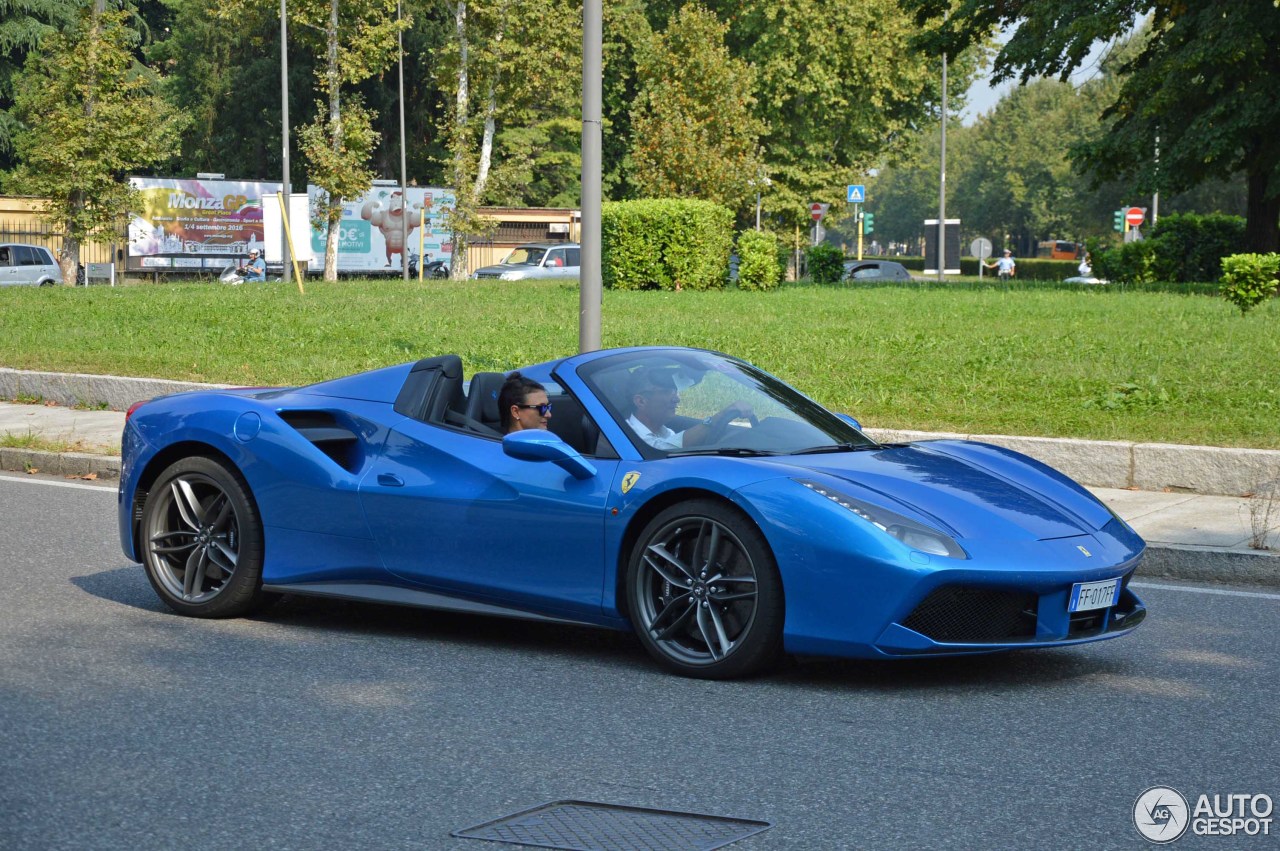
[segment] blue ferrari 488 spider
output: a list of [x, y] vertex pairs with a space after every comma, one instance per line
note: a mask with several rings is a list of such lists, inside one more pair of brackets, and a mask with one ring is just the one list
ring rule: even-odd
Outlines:
[[502, 373], [463, 374], [459, 356], [446, 355], [299, 388], [212, 390], [161, 397], [134, 407], [124, 430], [118, 525], [126, 555], [142, 564], [160, 599], [181, 614], [210, 618], [245, 614], [280, 594], [301, 594], [595, 625], [634, 632], [651, 656], [677, 673], [708, 678], [738, 677], [762, 670], [782, 653], [878, 658], [935, 656], [1069, 645], [1125, 635], [1143, 620], [1146, 609], [1128, 586], [1146, 546], [1136, 533], [1085, 489], [1046, 465], [1007, 449], [958, 439], [882, 445], [868, 438], [851, 417], [835, 414], [749, 363], [714, 352], [672, 347], [596, 351], [522, 369], [548, 392], [537, 426], [502, 434], [498, 401]]

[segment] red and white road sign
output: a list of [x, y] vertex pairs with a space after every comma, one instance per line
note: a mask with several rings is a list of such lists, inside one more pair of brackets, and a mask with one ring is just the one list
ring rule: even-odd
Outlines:
[[1138, 227], [1145, 221], [1145, 208], [1131, 207], [1126, 209], [1125, 214], [1125, 220], [1128, 225], [1132, 227]]
[[821, 220], [826, 214], [829, 208], [829, 204], [819, 203], [812, 203], [810, 206], [810, 212], [812, 220], [816, 222]]

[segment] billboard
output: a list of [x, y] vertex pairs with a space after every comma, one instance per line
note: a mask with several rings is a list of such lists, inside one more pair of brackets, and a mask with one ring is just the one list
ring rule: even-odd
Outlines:
[[131, 214], [128, 230], [127, 267], [151, 269], [170, 268], [188, 270], [221, 268], [254, 248], [262, 249], [264, 242], [263, 198], [270, 199], [282, 189], [278, 182], [132, 177], [129, 182], [142, 196], [138, 211]]
[[[344, 201], [339, 234], [338, 266], [341, 273], [362, 272], [368, 274], [399, 272], [403, 267], [406, 249], [416, 255], [421, 242], [426, 261], [451, 259], [452, 245], [445, 224], [445, 214], [453, 208], [456, 195], [450, 190], [434, 187], [407, 186], [407, 198], [402, 196], [400, 186], [378, 183], [358, 199]], [[307, 268], [313, 271], [324, 270], [326, 232], [315, 228], [313, 221], [311, 232], [312, 256]], [[324, 197], [323, 190], [311, 185], [308, 189], [313, 212]], [[404, 217], [408, 220], [408, 245], [403, 244]], [[425, 227], [419, 232], [419, 222], [425, 218]]]

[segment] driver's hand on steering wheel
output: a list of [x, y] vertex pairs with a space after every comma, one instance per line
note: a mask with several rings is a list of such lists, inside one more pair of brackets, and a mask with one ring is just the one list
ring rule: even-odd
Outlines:
[[751, 421], [755, 419], [752, 407], [749, 403], [742, 401], [735, 401], [727, 406], [712, 418], [711, 426], [722, 427], [735, 420], [744, 419]]

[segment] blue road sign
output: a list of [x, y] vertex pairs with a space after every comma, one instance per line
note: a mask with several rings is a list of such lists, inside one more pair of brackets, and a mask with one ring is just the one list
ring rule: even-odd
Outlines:
[[865, 185], [848, 185], [847, 190], [847, 203], [865, 203]]

